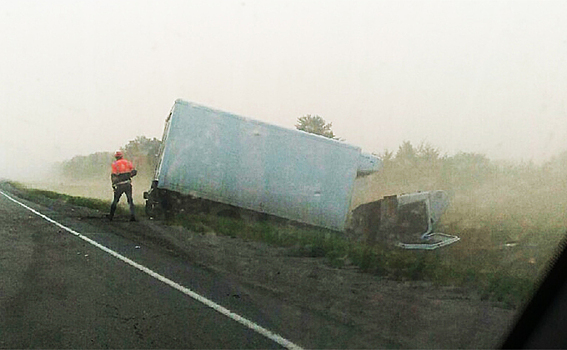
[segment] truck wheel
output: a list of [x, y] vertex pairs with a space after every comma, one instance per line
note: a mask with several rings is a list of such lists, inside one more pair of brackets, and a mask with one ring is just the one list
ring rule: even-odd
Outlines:
[[175, 215], [174, 215], [176, 208], [174, 204], [175, 202], [175, 197], [173, 193], [169, 191], [160, 191], [159, 196], [159, 209], [163, 215], [165, 220], [169, 220], [173, 219]]
[[145, 210], [146, 216], [148, 216], [150, 218], [155, 218], [158, 216], [159, 208], [158, 204], [156, 202], [149, 200], [146, 201]]

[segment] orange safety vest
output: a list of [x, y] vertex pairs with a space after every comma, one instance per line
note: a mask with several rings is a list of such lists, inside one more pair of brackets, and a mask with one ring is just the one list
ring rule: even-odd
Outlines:
[[117, 174], [129, 173], [133, 170], [134, 170], [133, 164], [129, 161], [125, 159], [122, 158], [112, 163], [112, 174]]

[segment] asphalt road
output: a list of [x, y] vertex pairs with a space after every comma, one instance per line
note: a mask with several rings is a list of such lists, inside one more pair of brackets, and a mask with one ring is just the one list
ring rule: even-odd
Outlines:
[[[265, 309], [254, 305], [254, 300], [247, 298], [238, 285], [162, 250], [155, 250], [118, 233], [121, 225], [129, 224], [130, 230], [138, 223], [119, 223], [108, 230], [100, 224], [101, 218], [74, 217], [16, 198], [20, 202], [36, 210], [64, 226], [58, 226], [17, 203], [0, 193], [0, 348], [269, 348], [294, 347], [294, 343], [286, 343], [287, 338], [270, 339], [263, 331], [273, 330], [275, 316], [266, 314]], [[214, 304], [207, 305], [202, 301], [159, 280], [160, 275], [234, 312], [216, 309]], [[140, 265], [135, 267], [120, 258], [133, 260]], [[89, 240], [97, 242], [108, 251], [92, 244]]]

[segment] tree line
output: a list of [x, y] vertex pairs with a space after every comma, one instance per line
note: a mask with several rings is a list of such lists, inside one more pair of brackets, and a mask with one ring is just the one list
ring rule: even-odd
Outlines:
[[[114, 152], [97, 152], [86, 156], [80, 155], [74, 157], [70, 159], [56, 164], [55, 169], [60, 176], [67, 179], [82, 180], [88, 180], [110, 176], [110, 166], [114, 160]], [[156, 138], [148, 138], [144, 136], [139, 136], [125, 144], [121, 149], [124, 153], [124, 157], [132, 162], [138, 171], [142, 176], [148, 177], [153, 175], [157, 163], [159, 150], [161, 141]]]
[[[428, 143], [414, 145], [409, 141], [404, 141], [396, 151], [387, 151], [376, 154], [384, 163], [383, 169], [379, 172], [382, 182], [402, 188], [413, 188], [413, 190], [456, 189], [474, 188], [490, 182], [500, 181], [504, 179], [540, 186], [544, 183], [555, 184], [557, 188], [566, 189], [567, 183], [567, 150], [562, 153], [539, 165], [532, 162], [517, 163], [492, 161], [486, 155], [472, 152], [460, 152], [451, 156], [442, 154], [440, 149]], [[334, 139], [341, 140], [331, 129], [332, 125], [317, 115], [306, 115], [299, 118], [296, 125], [297, 129]]]
[[[544, 179], [566, 183], [565, 176], [567, 169], [567, 150], [542, 165], [527, 163], [518, 164], [494, 162], [481, 153], [461, 152], [451, 156], [443, 155], [439, 149], [427, 143], [414, 145], [409, 141], [404, 141], [396, 151], [385, 151], [375, 154], [384, 162], [384, 167], [380, 174], [385, 181], [405, 187], [412, 184], [421, 190], [438, 189], [473, 186], [500, 177]], [[113, 152], [98, 152], [84, 156], [77, 156], [57, 164], [56, 168], [60, 175], [69, 179], [91, 179], [109, 176], [110, 164], [114, 161]], [[142, 176], [151, 178], [157, 164], [161, 140], [139, 136], [121, 148], [126, 158], [132, 161]], [[331, 130], [332, 124], [325, 121], [322, 117], [315, 115], [306, 115], [298, 118], [295, 127], [300, 130], [339, 140], [338, 136]]]

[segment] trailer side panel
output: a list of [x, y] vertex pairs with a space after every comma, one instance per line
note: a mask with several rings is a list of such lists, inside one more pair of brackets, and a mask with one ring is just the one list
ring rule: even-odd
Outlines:
[[160, 165], [156, 173], [159, 187], [184, 194], [207, 199], [322, 227], [344, 231], [361, 151], [359, 148], [337, 141], [295, 130], [287, 129], [179, 100], [175, 104], [165, 129]]

